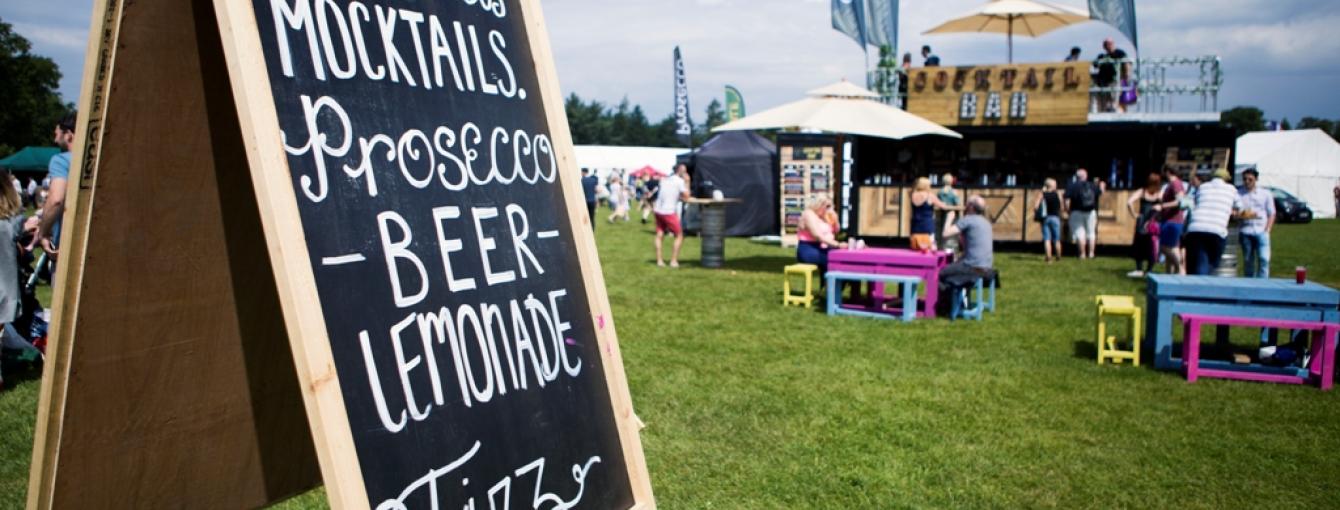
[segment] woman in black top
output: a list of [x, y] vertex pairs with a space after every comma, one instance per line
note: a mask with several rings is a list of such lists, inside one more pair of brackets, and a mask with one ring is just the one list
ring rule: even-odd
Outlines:
[[[1161, 173], [1151, 172], [1147, 178], [1146, 186], [1141, 192], [1133, 194], [1127, 204], [1128, 213], [1136, 220], [1133, 257], [1136, 263], [1136, 270], [1127, 275], [1138, 278], [1144, 276], [1147, 271], [1152, 271], [1157, 260], [1157, 211], [1153, 208], [1162, 201], [1163, 193]], [[1139, 208], [1138, 213], [1135, 208], [1138, 202]]]
[[[1046, 178], [1042, 191], [1038, 196], [1033, 205], [1033, 209], [1041, 219], [1043, 240], [1045, 256], [1044, 260], [1048, 263], [1061, 259], [1061, 217], [1062, 197], [1057, 188], [1057, 182], [1051, 178]], [[1053, 259], [1053, 249], [1055, 254]]]

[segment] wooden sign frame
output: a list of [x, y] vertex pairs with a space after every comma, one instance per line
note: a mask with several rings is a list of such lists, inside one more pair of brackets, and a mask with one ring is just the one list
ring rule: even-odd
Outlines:
[[[230, 0], [95, 0], [80, 106], [80, 114], [69, 185], [48, 360], [41, 393], [28, 500], [28, 508], [107, 506], [258, 507], [313, 486], [317, 461], [333, 508], [363, 508], [369, 502], [318, 296], [251, 2]], [[539, 1], [518, 0], [559, 170], [559, 182], [593, 323], [611, 318], [610, 305], [577, 176], [575, 158]], [[596, 329], [596, 337], [635, 508], [655, 508], [615, 329], [611, 326]], [[205, 257], [185, 272], [213, 284], [207, 295], [225, 294], [219, 302], [195, 303], [190, 293], [200, 282], [184, 276], [150, 289], [157, 313], [124, 313], [128, 300], [142, 299], [136, 270], [114, 282], [107, 264], [179, 264]], [[138, 394], [118, 393], [104, 367], [115, 361], [128, 373], [148, 367], [161, 380], [176, 381], [196, 377], [203, 371], [218, 378], [200, 385], [144, 386]], [[188, 360], [168, 346], [163, 358], [127, 356], [126, 349], [157, 349], [161, 338], [137, 340], [131, 334], [155, 321], [167, 321], [152, 333], [173, 334], [216, 323], [225, 331], [201, 331], [180, 342]], [[167, 214], [126, 217], [125, 210], [153, 206], [129, 184], [139, 181], [183, 195], [167, 204], [200, 209], [193, 218]], [[120, 443], [132, 443], [140, 467], [117, 466]], [[125, 331], [109, 330], [103, 307], [123, 310]], [[109, 438], [91, 431], [108, 426], [107, 420], [134, 421]], [[202, 424], [197, 399], [212, 399], [214, 420]], [[165, 146], [162, 138], [177, 131], [190, 140], [182, 147]], [[161, 409], [137, 409], [137, 398], [154, 403], [172, 400]], [[193, 458], [197, 450], [239, 449], [207, 458]], [[152, 88], [153, 80], [167, 80], [170, 87]], [[162, 64], [175, 71], [152, 74]], [[143, 253], [144, 246], [166, 250]]]

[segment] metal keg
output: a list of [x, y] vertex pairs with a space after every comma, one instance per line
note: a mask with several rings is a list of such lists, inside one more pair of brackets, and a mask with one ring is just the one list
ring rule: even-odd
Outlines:
[[724, 205], [703, 205], [699, 210], [701, 249], [701, 263], [703, 267], [712, 268], [718, 268], [724, 266], [724, 235], [726, 219]]
[[1238, 268], [1241, 255], [1241, 251], [1239, 242], [1239, 229], [1237, 225], [1230, 225], [1226, 242], [1225, 248], [1221, 257], [1219, 265], [1213, 275], [1224, 277], [1236, 277], [1239, 273]]

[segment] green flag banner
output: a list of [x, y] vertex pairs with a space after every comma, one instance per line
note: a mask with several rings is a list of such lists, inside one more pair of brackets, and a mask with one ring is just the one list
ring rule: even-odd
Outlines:
[[728, 85], [725, 88], [725, 98], [727, 122], [731, 122], [744, 117], [746, 115], [745, 110], [745, 106], [742, 95], [735, 87]]

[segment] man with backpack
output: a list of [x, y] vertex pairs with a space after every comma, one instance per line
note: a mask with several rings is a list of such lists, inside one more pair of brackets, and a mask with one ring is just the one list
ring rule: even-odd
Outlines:
[[1077, 244], [1080, 258], [1093, 258], [1095, 253], [1097, 234], [1097, 209], [1100, 197], [1104, 190], [1101, 180], [1096, 183], [1088, 181], [1087, 169], [1079, 168], [1075, 174], [1075, 180], [1066, 187], [1063, 204], [1065, 212], [1069, 217], [1068, 224], [1073, 241]]

